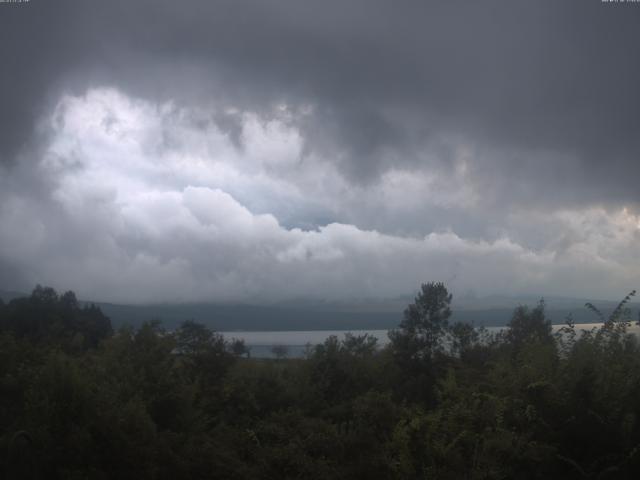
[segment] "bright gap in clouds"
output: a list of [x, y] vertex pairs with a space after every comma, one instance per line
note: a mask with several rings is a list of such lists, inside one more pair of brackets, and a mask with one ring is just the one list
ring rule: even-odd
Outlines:
[[[311, 106], [296, 112], [281, 104], [268, 119], [224, 105], [196, 110], [167, 103], [158, 105], [128, 97], [115, 89], [91, 89], [83, 96], [65, 96], [41, 124], [42, 145], [29, 165], [6, 173], [2, 195], [0, 257], [25, 273], [24, 284], [43, 283], [74, 289], [84, 298], [122, 302], [189, 301], [267, 301], [300, 298], [390, 297], [412, 293], [422, 281], [445, 280], [455, 292], [553, 294], [617, 298], [634, 286], [640, 261], [636, 254], [640, 241], [639, 218], [627, 210], [611, 212], [596, 208], [539, 214], [508, 210], [501, 221], [499, 235], [464, 237], [452, 228], [445, 213], [452, 212], [463, 219], [482, 215], [482, 197], [467, 166], [473, 159], [473, 151], [461, 144], [457, 167], [446, 172], [424, 167], [389, 169], [369, 184], [354, 185], [340, 172], [339, 161], [305, 150], [305, 139], [296, 125], [305, 116], [314, 114]], [[440, 215], [438, 227], [425, 235], [403, 234], [398, 222], [408, 231], [435, 210]], [[520, 239], [533, 229], [545, 230], [543, 245], [533, 246]], [[24, 187], [42, 177], [37, 196]], [[379, 225], [394, 224], [389, 230], [367, 226], [373, 217]], [[225, 129], [219, 122], [220, 114], [236, 129]]]

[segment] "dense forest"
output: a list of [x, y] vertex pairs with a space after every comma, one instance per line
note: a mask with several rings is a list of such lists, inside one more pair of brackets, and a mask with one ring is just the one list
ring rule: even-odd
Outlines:
[[397, 329], [389, 331], [390, 343], [381, 349], [370, 336], [331, 337], [301, 359], [251, 359], [243, 342], [225, 338], [192, 320], [169, 332], [158, 321], [113, 332], [109, 319], [97, 307], [81, 305], [71, 291], [59, 296], [52, 288], [37, 287], [30, 296], [0, 304], [0, 469], [3, 478], [90, 479], [209, 479], [376, 479], [637, 478], [640, 473], [640, 346], [635, 335], [628, 332], [632, 319], [626, 307], [632, 291], [606, 319], [594, 305], [587, 305], [604, 323], [588, 332], [578, 332], [569, 317], [562, 330], [554, 335], [543, 305], [516, 308], [507, 329], [495, 335], [467, 324], [450, 322], [452, 297], [441, 283], [424, 284]]

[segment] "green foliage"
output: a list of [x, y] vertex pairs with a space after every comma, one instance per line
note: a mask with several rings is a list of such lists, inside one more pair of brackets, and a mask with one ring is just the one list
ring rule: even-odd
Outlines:
[[386, 348], [379, 348], [374, 337], [345, 335], [309, 349], [306, 359], [248, 359], [246, 347], [189, 320], [174, 331], [165, 331], [158, 322], [148, 322], [137, 328], [97, 334], [101, 316], [79, 305], [72, 294], [57, 295], [52, 289], [38, 287], [30, 298], [0, 307], [0, 478], [71, 479], [174, 479], [178, 478], [281, 479], [396, 479], [416, 478], [461, 479], [637, 478], [640, 470], [640, 347], [631, 327], [625, 299], [607, 322], [584, 334], [577, 331], [570, 317], [560, 333], [552, 336], [543, 303], [532, 309], [518, 307], [505, 333], [494, 336], [465, 324], [448, 325], [451, 297], [442, 284], [426, 284]]
[[450, 305], [452, 297], [443, 284], [431, 282], [421, 285], [421, 290], [414, 302], [407, 307], [404, 312], [404, 317], [400, 324], [399, 329], [390, 331], [388, 335], [391, 341], [391, 351], [399, 370], [397, 392], [406, 399], [414, 400], [418, 399], [430, 403], [435, 402], [435, 389], [438, 364], [435, 359], [444, 352], [444, 342], [449, 327], [448, 320], [451, 315]]
[[409, 360], [429, 358], [442, 349], [442, 339], [448, 327], [448, 320], [451, 315], [450, 305], [452, 298], [443, 284], [434, 282], [421, 285], [421, 291], [415, 299], [414, 303], [410, 304], [404, 312], [404, 318], [400, 324], [400, 330], [390, 332], [390, 337], [397, 350]]
[[13, 333], [16, 337], [25, 338], [33, 342], [51, 345], [55, 343], [69, 352], [77, 352], [96, 347], [99, 342], [112, 334], [112, 328], [109, 320], [96, 305], [81, 306], [77, 300], [75, 294], [70, 291], [59, 296], [54, 289], [38, 285], [29, 297], [13, 299], [5, 306], [0, 309], [0, 329]]
[[506, 333], [506, 339], [516, 350], [527, 344], [532, 343], [549, 343], [553, 342], [551, 321], [546, 318], [545, 313], [545, 302], [542, 299], [535, 308], [530, 309], [526, 306], [520, 306], [516, 308], [510, 321]]

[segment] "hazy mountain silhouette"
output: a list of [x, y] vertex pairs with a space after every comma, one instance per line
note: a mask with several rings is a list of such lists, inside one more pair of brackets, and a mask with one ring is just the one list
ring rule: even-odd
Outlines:
[[[400, 321], [405, 307], [413, 300], [412, 296], [387, 299], [361, 299], [349, 301], [324, 301], [301, 299], [264, 305], [252, 304], [182, 303], [143, 305], [131, 305], [95, 302], [110, 319], [115, 328], [126, 324], [137, 326], [148, 320], [159, 319], [167, 329], [173, 329], [186, 319], [192, 319], [218, 331], [243, 330], [247, 331], [294, 330], [331, 330], [386, 329], [395, 328]], [[485, 297], [455, 296], [452, 303], [452, 320], [472, 323], [477, 326], [502, 326], [508, 323], [517, 305], [535, 305], [541, 297], [532, 295], [515, 297], [494, 295]], [[546, 297], [547, 314], [554, 324], [563, 323], [570, 313], [576, 323], [596, 323], [600, 320], [583, 305], [590, 300], [606, 315], [614, 309], [618, 302], [592, 300], [562, 297]], [[28, 294], [12, 291], [0, 291], [0, 296], [5, 302]], [[637, 319], [639, 303], [630, 304], [634, 320]]]

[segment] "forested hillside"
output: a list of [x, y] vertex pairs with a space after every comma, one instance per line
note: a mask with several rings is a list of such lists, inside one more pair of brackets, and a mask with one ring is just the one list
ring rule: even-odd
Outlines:
[[[398, 328], [389, 332], [391, 344], [379, 349], [371, 336], [332, 338], [310, 350], [305, 359], [250, 359], [243, 343], [225, 338], [192, 321], [170, 332], [157, 322], [115, 331], [97, 306], [79, 306], [72, 292], [59, 295], [50, 288], [37, 287], [29, 297], [0, 304], [0, 474], [5, 478], [88, 479], [208, 479], [373, 479], [636, 478], [640, 471], [640, 344], [627, 330], [632, 320], [626, 308], [630, 293], [598, 329], [579, 335], [570, 319], [561, 333], [553, 336], [543, 301], [535, 308], [520, 307], [514, 311], [508, 329], [496, 336], [450, 320], [453, 299], [443, 284], [426, 284], [406, 310]], [[596, 316], [602, 315], [596, 306], [588, 306]]]

